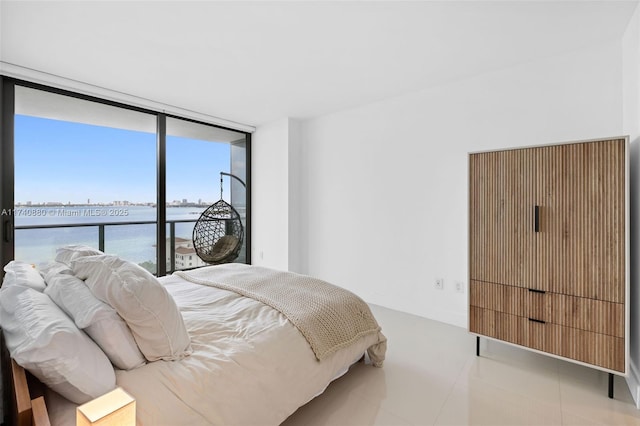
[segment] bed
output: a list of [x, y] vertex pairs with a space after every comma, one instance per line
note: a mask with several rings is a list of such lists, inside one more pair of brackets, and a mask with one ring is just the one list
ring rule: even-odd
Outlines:
[[[157, 350], [157, 343], [139, 340], [136, 331], [140, 326], [119, 304], [130, 303], [131, 299], [153, 299], [155, 295], [142, 291], [134, 296], [114, 295], [124, 286], [103, 286], [116, 275], [122, 280], [125, 274], [112, 273], [87, 277], [86, 263], [93, 267], [110, 261], [108, 255], [92, 253], [77, 255], [78, 247], [74, 247], [66, 265], [73, 265], [74, 279], [82, 281], [98, 299], [116, 310], [129, 326], [145, 359], [140, 365], [130, 361], [128, 369], [113, 368], [115, 380], [93, 390], [94, 383], [85, 384], [93, 395], [118, 385], [136, 399], [138, 425], [278, 425], [298, 408], [323, 392], [331, 381], [346, 373], [351, 365], [367, 355], [368, 362], [377, 367], [382, 366], [386, 350], [386, 339], [367, 306], [355, 295], [346, 305], [353, 311], [354, 299], [357, 306], [355, 313], [340, 317], [344, 306], [318, 306], [316, 298], [305, 300], [305, 290], [319, 284], [331, 298], [338, 294], [339, 301], [345, 295], [344, 290], [302, 275], [239, 264], [213, 266], [152, 280], [173, 300], [189, 337], [186, 345], [178, 338], [162, 352]], [[26, 398], [34, 408], [26, 417], [34, 413], [48, 418], [52, 425], [75, 425], [75, 408], [81, 399], [72, 394], [73, 403], [53, 390], [57, 386], [44, 386], [44, 402], [37, 393]], [[5, 280], [0, 295], [0, 317], [8, 347], [16, 346], [16, 332], [4, 317], [3, 299], [15, 304]], [[37, 377], [44, 373], [15, 356], [9, 368], [3, 366], [3, 372], [21, 371], [21, 363]], [[305, 314], [300, 312], [300, 306], [307, 306], [319, 319], [309, 328]], [[41, 293], [59, 299], [50, 283], [45, 279], [45, 288]], [[41, 303], [49, 303], [36, 289], [27, 293]], [[301, 301], [292, 309], [288, 305], [289, 294]], [[73, 319], [73, 311], [62, 301], [59, 305]], [[277, 281], [277, 286], [261, 290], [264, 282]], [[162, 326], [172, 334], [173, 321], [167, 321]], [[172, 310], [170, 308], [155, 309], [152, 314]], [[48, 271], [51, 284], [56, 282], [52, 272]], [[135, 266], [125, 265], [129, 269], [141, 273]], [[21, 295], [26, 293], [20, 289], [12, 292]], [[117, 265], [127, 263], [116, 258]], [[123, 281], [134, 282], [130, 276]], [[15, 391], [9, 398], [16, 400]], [[83, 318], [79, 325], [87, 325]]]

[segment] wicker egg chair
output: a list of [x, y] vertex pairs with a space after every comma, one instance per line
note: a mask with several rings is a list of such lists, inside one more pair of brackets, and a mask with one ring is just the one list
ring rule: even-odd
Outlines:
[[201, 215], [195, 225], [193, 231], [193, 245], [197, 255], [205, 262], [213, 265], [233, 262], [238, 256], [242, 247], [244, 236], [244, 229], [240, 216], [234, 207], [222, 199], [222, 176], [225, 175], [233, 176], [227, 173], [221, 172], [221, 199], [206, 209]]

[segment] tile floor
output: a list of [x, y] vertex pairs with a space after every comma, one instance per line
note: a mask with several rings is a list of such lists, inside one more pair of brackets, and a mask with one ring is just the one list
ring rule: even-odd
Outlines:
[[480, 358], [475, 356], [475, 338], [464, 329], [376, 306], [371, 307], [390, 342], [384, 367], [380, 369], [358, 363], [344, 376], [332, 383], [326, 391], [292, 415], [282, 426], [448, 425], [640, 425], [640, 411], [636, 409], [625, 381], [619, 377], [615, 377], [615, 400], [607, 397], [608, 374], [602, 372], [482, 338]]

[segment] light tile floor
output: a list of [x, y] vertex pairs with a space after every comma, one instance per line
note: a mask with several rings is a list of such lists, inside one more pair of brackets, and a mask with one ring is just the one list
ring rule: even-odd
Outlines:
[[475, 357], [475, 338], [464, 329], [381, 307], [371, 306], [389, 342], [384, 368], [375, 368], [368, 364], [356, 363], [346, 375], [333, 382], [324, 393], [294, 413], [282, 426], [453, 425], [640, 425], [640, 411], [636, 409], [625, 381], [620, 377], [615, 377], [615, 400], [607, 397], [608, 377], [606, 373], [497, 342], [481, 339], [481, 357]]

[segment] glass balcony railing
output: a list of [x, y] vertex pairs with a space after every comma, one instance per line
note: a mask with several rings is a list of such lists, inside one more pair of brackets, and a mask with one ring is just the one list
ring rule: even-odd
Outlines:
[[[132, 221], [128, 222], [81, 223], [65, 224], [18, 225], [14, 227], [15, 259], [39, 265], [53, 261], [55, 257], [55, 249], [64, 245], [79, 244], [95, 247], [108, 254], [114, 254], [140, 265], [153, 274], [157, 274], [157, 250], [156, 221]], [[205, 265], [196, 254], [192, 242], [192, 231], [197, 219], [184, 219], [182, 220], [167, 220], [166, 269], [168, 274], [177, 270], [190, 269]]]

